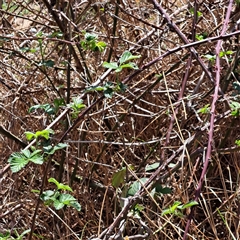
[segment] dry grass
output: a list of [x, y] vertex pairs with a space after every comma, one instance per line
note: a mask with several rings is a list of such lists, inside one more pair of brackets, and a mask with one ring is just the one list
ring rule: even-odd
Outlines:
[[[61, 182], [70, 185], [83, 209], [79, 212], [71, 208], [60, 211], [41, 205], [37, 213], [33, 239], [76, 239], [76, 235], [81, 239], [88, 239], [93, 236], [99, 236], [101, 232], [112, 224], [120, 211], [120, 193], [112, 187], [112, 176], [125, 165], [134, 166], [134, 174], [129, 170], [121, 190], [136, 178], [149, 177], [149, 173], [145, 171], [146, 165], [158, 162], [162, 164], [173, 155], [171, 163], [179, 166], [172, 169], [170, 165], [162, 170], [158, 178], [163, 187], [171, 187], [172, 193], [153, 198], [146, 193], [140, 199], [140, 204], [145, 207], [140, 214], [142, 223], [132, 217], [126, 217], [126, 224], [123, 236], [132, 236], [143, 233], [145, 223], [152, 233], [147, 239], [182, 239], [191, 209], [185, 210], [183, 219], [172, 214], [161, 216], [162, 211], [177, 201], [184, 203], [194, 200], [205, 160], [205, 153], [207, 148], [210, 113], [204, 114], [198, 113], [199, 109], [212, 102], [212, 89], [214, 85], [207, 76], [197, 60], [193, 57], [188, 70], [189, 50], [185, 49], [172, 53], [132, 76], [133, 70], [123, 70], [119, 75], [119, 80], [126, 82], [128, 87], [125, 93], [118, 92], [111, 99], [103, 98], [101, 92], [83, 94], [85, 89], [98, 80], [107, 71], [102, 66], [103, 61], [107, 61], [111, 54], [111, 61], [117, 61], [125, 50], [131, 50], [132, 54], [143, 56], [135, 61], [141, 69], [160, 55], [184, 43], [150, 1], [72, 1], [64, 7], [64, 1], [59, 1], [58, 22], [48, 10], [44, 1], [9, 1], [1, 11], [0, 61], [0, 144], [1, 158], [0, 165], [3, 170], [7, 164], [7, 160], [13, 152], [20, 151], [21, 147], [8, 133], [25, 141], [24, 132], [45, 129], [54, 119], [40, 110], [29, 114], [28, 109], [33, 105], [51, 103], [57, 98], [63, 98], [67, 104], [73, 97], [82, 95], [84, 103], [90, 109], [64, 139], [69, 145], [66, 151], [55, 154], [48, 176], [58, 179], [61, 174], [58, 163], [62, 162], [64, 166]], [[237, 63], [232, 71], [239, 73], [239, 43], [237, 38], [223, 39], [222, 51], [233, 50], [233, 54], [222, 58], [221, 67], [222, 86], [225, 94], [224, 98], [220, 97], [217, 103], [214, 133], [211, 158], [199, 199], [199, 205], [195, 207], [187, 239], [239, 239], [240, 221], [240, 188], [239, 175], [240, 171], [239, 152], [234, 141], [240, 138], [239, 117], [232, 117], [229, 111], [229, 102], [234, 99], [233, 83], [239, 75], [230, 76], [229, 72], [235, 59]], [[10, 230], [13, 237], [15, 229], [19, 234], [30, 228], [38, 196], [30, 191], [40, 188], [46, 166], [28, 164], [21, 172], [14, 174], [9, 170], [4, 173], [0, 181], [0, 234]], [[217, 2], [204, 1], [198, 5], [198, 11], [202, 13], [196, 25], [196, 33], [200, 35], [205, 32], [211, 37], [219, 36], [227, 9], [228, 1], [221, 0]], [[181, 31], [191, 42], [193, 17], [190, 11], [192, 4], [180, 1], [162, 1], [161, 5]], [[82, 29], [98, 35], [98, 39], [107, 43], [107, 48], [101, 53], [82, 49], [78, 43], [83, 39]], [[196, 46], [196, 51], [211, 74], [215, 78], [215, 67], [203, 55], [215, 53], [216, 41]], [[67, 115], [53, 126], [54, 131], [53, 142], [57, 142], [74, 121]], [[45, 60], [54, 60], [54, 68], [39, 66], [41, 59], [39, 44], [35, 35], [40, 30], [43, 34], [43, 48]], [[231, 19], [227, 33], [230, 33], [239, 17], [239, 10], [235, 5], [232, 10]], [[116, 73], [112, 71], [99, 85], [109, 81], [117, 83]], [[62, 28], [63, 38], [49, 38], [48, 36]], [[77, 171], [77, 176], [72, 183], [71, 179], [75, 166]], [[181, 92], [184, 75], [187, 79], [185, 89]], [[34, 52], [21, 51], [23, 47], [38, 50]], [[91, 106], [96, 99], [100, 99], [96, 105]], [[53, 187], [46, 182], [45, 189]], [[156, 77], [164, 73], [165, 78]], [[176, 111], [175, 121], [171, 121]], [[58, 116], [64, 109], [60, 108]], [[117, 234], [120, 225], [115, 230]]]

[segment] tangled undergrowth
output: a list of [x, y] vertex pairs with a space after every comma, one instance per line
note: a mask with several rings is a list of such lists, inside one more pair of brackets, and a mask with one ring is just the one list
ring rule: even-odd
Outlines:
[[203, 239], [240, 239], [240, 162], [239, 158], [240, 144], [239, 116], [240, 112], [240, 59], [239, 54], [240, 14], [239, 1], [188, 1], [124, 0], [107, 1], [16, 0], [2, 2], [0, 44], [0, 141], [1, 157], [0, 166], [0, 239]]

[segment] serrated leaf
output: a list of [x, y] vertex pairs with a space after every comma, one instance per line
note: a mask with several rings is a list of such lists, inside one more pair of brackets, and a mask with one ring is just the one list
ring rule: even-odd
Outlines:
[[113, 69], [114, 69], [114, 70], [118, 68], [118, 64], [115, 62], [107, 63], [109, 62], [103, 62], [102, 66], [106, 68]]
[[122, 55], [119, 61], [120, 62], [120, 66], [124, 63], [128, 61], [130, 61], [134, 59], [140, 58], [142, 56], [140, 55], [134, 55], [136, 56], [132, 55], [132, 53], [128, 51], [125, 51]]
[[44, 159], [42, 155], [40, 155], [38, 154], [33, 156], [28, 160], [36, 164], [40, 164], [40, 165], [44, 163]]
[[76, 109], [77, 108], [78, 110], [85, 107], [84, 103], [83, 105], [83, 100], [79, 97], [75, 97], [77, 98], [73, 98], [73, 103]]
[[40, 149], [35, 149], [30, 155], [30, 157], [32, 157], [42, 152], [42, 150]]
[[126, 173], [126, 169], [125, 167], [123, 168], [114, 174], [112, 180], [112, 186], [116, 188], [118, 188], [124, 181], [124, 180]]
[[26, 158], [23, 154], [16, 152], [17, 153], [13, 153], [8, 160], [8, 161], [10, 164], [10, 168], [13, 173], [15, 173], [19, 171], [28, 164], [29, 161]]
[[53, 107], [49, 104], [44, 104], [40, 105], [35, 105], [29, 108], [28, 112], [30, 113], [35, 110], [39, 109], [43, 109], [46, 113], [50, 115], [55, 113], [55, 108]]
[[31, 156], [31, 152], [27, 149], [22, 150], [21, 152], [24, 156], [25, 157], [29, 159]]
[[57, 210], [59, 210], [63, 208], [64, 206], [65, 205], [58, 200], [56, 198], [55, 201], [53, 203], [54, 208]]
[[69, 207], [70, 206], [74, 208], [78, 211], [81, 211], [81, 206], [77, 201], [73, 201], [69, 203]]
[[55, 192], [51, 190], [47, 190], [43, 192], [40, 196], [40, 198], [42, 201], [46, 201], [53, 197]]
[[66, 205], [70, 205], [68, 204], [72, 201], [76, 201], [76, 200], [72, 195], [68, 194], [61, 194], [59, 198], [59, 201], [64, 204]]

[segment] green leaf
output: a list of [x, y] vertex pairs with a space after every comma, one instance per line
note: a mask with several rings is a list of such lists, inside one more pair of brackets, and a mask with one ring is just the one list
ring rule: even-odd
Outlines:
[[25, 157], [29, 159], [31, 156], [31, 152], [27, 149], [22, 150], [21, 152], [24, 156]]
[[162, 185], [158, 184], [157, 184], [155, 188], [156, 193], [167, 194], [171, 194], [172, 193], [172, 189], [171, 188], [165, 187], [163, 189]]
[[74, 191], [67, 185], [63, 185], [65, 184], [60, 183], [54, 178], [50, 178], [49, 177], [48, 182], [53, 183], [57, 186], [58, 190], [63, 190], [72, 191], [70, 192]]
[[35, 133], [36, 137], [42, 137], [46, 139], [47, 141], [49, 139], [50, 135], [50, 134], [54, 134], [54, 131], [51, 129], [45, 129], [41, 131], [38, 131]]
[[140, 212], [144, 210], [144, 206], [140, 204], [136, 204], [134, 207], [134, 211]]
[[70, 203], [70, 202], [75, 201], [77, 200], [71, 195], [69, 194], [60, 194], [59, 201], [64, 204], [67, 205], [71, 204]]
[[207, 54], [203, 56], [208, 59], [210, 61], [214, 61], [216, 58], [216, 56], [214, 55]]
[[181, 210], [183, 210], [187, 208], [191, 208], [190, 207], [198, 205], [198, 202], [194, 201], [191, 201], [183, 205], [178, 206], [177, 208]]
[[177, 202], [173, 202], [175, 203], [170, 207], [164, 210], [163, 211], [161, 215], [163, 216], [167, 214], [174, 214], [177, 209], [177, 207], [182, 203], [178, 201], [175, 201]]
[[11, 239], [10, 236], [11, 236], [9, 231], [7, 231], [7, 232], [3, 234], [4, 233], [0, 233], [0, 239], [3, 240], [10, 240]]
[[210, 104], [208, 104], [206, 105], [202, 108], [198, 110], [198, 113], [206, 114], [210, 112], [210, 106], [209, 108]]
[[64, 203], [62, 203], [58, 200], [56, 199], [53, 203], [54, 208], [57, 210], [59, 210], [63, 208], [64, 207]]
[[51, 190], [47, 190], [45, 191], [40, 195], [40, 199], [45, 202], [46, 201], [47, 201], [53, 197], [55, 193], [55, 192]]
[[50, 183], [54, 183], [58, 188], [59, 183], [55, 178], [49, 178], [48, 181]]
[[9, 164], [10, 162], [10, 167], [12, 171], [14, 173], [19, 171], [29, 163], [29, 161], [31, 161], [37, 164], [42, 164], [43, 162], [44, 161], [42, 156], [38, 154], [42, 151], [40, 150], [35, 150], [32, 154], [27, 148], [26, 150], [22, 150], [21, 153], [19, 153], [17, 152], [12, 154], [8, 160]]
[[54, 99], [54, 108], [51, 108], [54, 110], [54, 114], [56, 114], [58, 111], [60, 106], [64, 106], [65, 104], [64, 99], [62, 98], [58, 99]]
[[240, 103], [238, 102], [233, 101], [229, 103], [231, 104], [230, 105], [231, 109], [240, 109]]
[[63, 190], [73, 192], [72, 188], [68, 185], [65, 185], [61, 183], [59, 183], [58, 188], [58, 190]]
[[63, 33], [60, 31], [55, 31], [47, 37], [52, 38], [62, 38], [63, 37]]
[[30, 161], [36, 164], [42, 164], [44, 163], [44, 159], [42, 155], [41, 155], [38, 153], [42, 151], [40, 150], [36, 150], [36, 151], [32, 153], [29, 159], [29, 161]]
[[83, 101], [81, 98], [77, 97], [75, 98], [73, 98], [73, 108], [74, 106], [75, 110], [79, 110], [83, 108], [85, 108], [85, 104], [84, 106]]
[[81, 206], [77, 201], [73, 201], [69, 203], [69, 207], [70, 206], [74, 208], [78, 211], [81, 211]]
[[141, 180], [140, 178], [141, 183], [138, 180], [136, 181], [132, 184], [131, 185], [128, 191], [128, 195], [127, 193], [128, 196], [133, 196], [141, 189], [141, 185], [142, 184], [140, 183], [145, 184], [148, 179], [149, 178], [141, 178]]
[[228, 50], [230, 51], [221, 51], [219, 54], [220, 58], [226, 56], [227, 55], [231, 55], [235, 52]]
[[57, 144], [57, 145], [53, 147], [52, 145], [45, 146], [43, 147], [44, 153], [48, 154], [49, 155], [53, 155], [56, 151], [64, 148], [68, 146], [68, 144], [61, 143]]
[[72, 116], [74, 118], [76, 118], [79, 113], [81, 109], [85, 108], [85, 104], [84, 106], [83, 101], [81, 98], [77, 97], [75, 98], [73, 98], [71, 103], [66, 106], [70, 107], [73, 111]]
[[51, 106], [51, 105], [47, 103], [48, 104], [36, 105], [35, 105], [29, 108], [28, 112], [30, 113], [38, 109], [43, 109], [46, 113], [50, 115], [55, 114], [55, 108]]
[[54, 147], [55, 152], [56, 151], [67, 147], [69, 145], [64, 143], [63, 143], [59, 143], [55, 146]]
[[25, 132], [26, 138], [28, 141], [32, 141], [31, 140], [36, 138], [36, 135], [34, 133], [30, 132]]
[[121, 72], [123, 68], [120, 66], [114, 71], [117, 73]]
[[124, 63], [131, 60], [136, 59], [141, 57], [141, 55], [135, 55], [137, 56], [132, 55], [132, 53], [128, 51], [125, 51], [120, 58], [119, 63], [120, 61], [120, 66]]
[[86, 41], [88, 41], [89, 42], [97, 39], [97, 35], [95, 34], [89, 33], [85, 33], [85, 37], [84, 35]]
[[232, 112], [231, 113], [232, 116], [239, 116], [240, 108], [240, 103], [233, 101], [231, 102], [229, 103], [231, 104], [229, 104], [231, 108]]
[[125, 92], [127, 88], [127, 85], [126, 85], [121, 82], [119, 82], [118, 85], [121, 92]]
[[124, 180], [126, 173], [126, 167], [123, 168], [114, 174], [112, 180], [112, 186], [116, 188], [118, 188], [124, 181]]
[[196, 36], [195, 36], [198, 41], [200, 41], [204, 39], [203, 35], [200, 35], [196, 34]]
[[100, 41], [96, 43], [94, 51], [96, 51], [103, 52], [106, 47], [107, 46], [105, 42]]
[[240, 146], [240, 140], [236, 140], [235, 143], [236, 145]]
[[101, 86], [95, 86], [91, 87], [88, 87], [86, 90], [86, 92], [101, 91], [104, 91], [105, 88]]
[[40, 191], [41, 190], [33, 189], [32, 189], [31, 192], [34, 193], [38, 193], [39, 195]]
[[102, 66], [106, 68], [113, 69], [114, 69], [114, 70], [118, 68], [118, 64], [115, 62], [107, 63], [109, 62], [103, 62]]
[[24, 235], [25, 235], [31, 231], [32, 230], [28, 229], [24, 231], [23, 231], [21, 235], [19, 236], [17, 240], [22, 240]]
[[129, 62], [129, 63], [121, 65], [120, 67], [123, 69], [124, 68], [128, 68], [137, 70], [138, 68], [138, 67], [135, 63], [131, 62]]
[[106, 98], [112, 98], [113, 94], [114, 94], [114, 90], [111, 88], [107, 88], [106, 91], [105, 89], [103, 93]]
[[[190, 8], [189, 10], [191, 14], [194, 14], [194, 8]], [[203, 15], [200, 11], [197, 11], [197, 16], [199, 17]]]
[[146, 171], [150, 171], [154, 170], [158, 168], [160, 164], [161, 163], [158, 162], [154, 163], [149, 165], [149, 164], [146, 165], [145, 170]]
[[16, 152], [12, 154], [8, 160], [9, 164], [10, 162], [10, 167], [12, 172], [15, 173], [19, 171], [28, 164], [29, 160], [24, 156], [24, 154]]
[[203, 15], [200, 11], [197, 11], [197, 16], [200, 17]]

